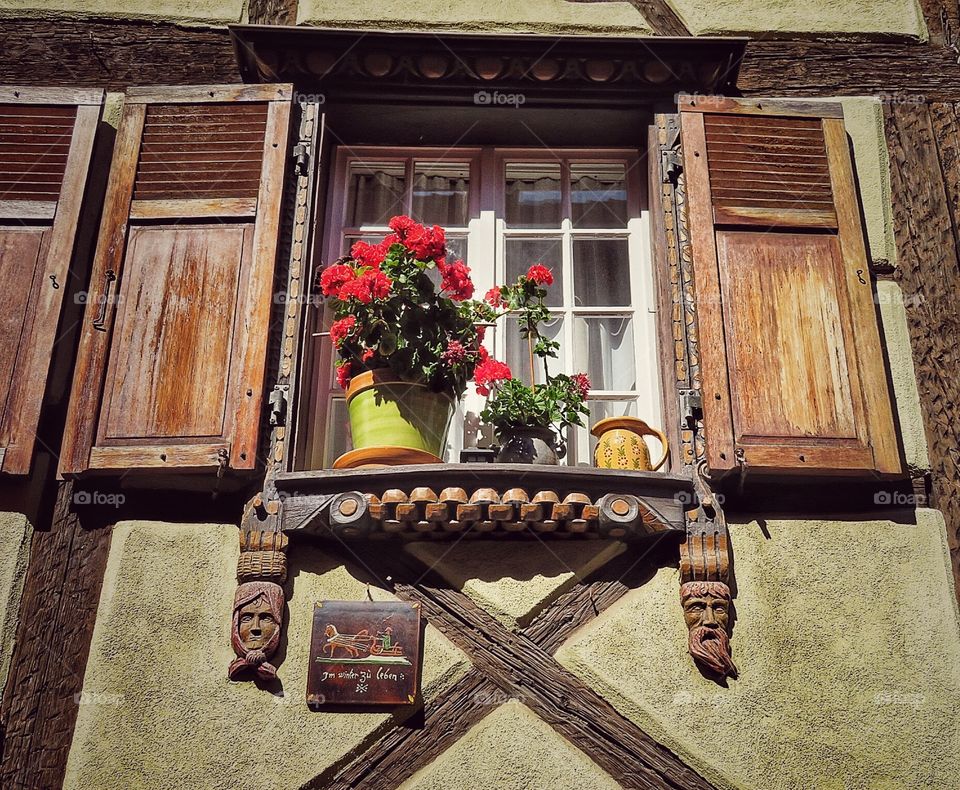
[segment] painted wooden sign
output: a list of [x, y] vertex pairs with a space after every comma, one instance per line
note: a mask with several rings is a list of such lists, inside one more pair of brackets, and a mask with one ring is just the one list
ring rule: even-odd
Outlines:
[[415, 602], [324, 601], [315, 605], [307, 684], [307, 703], [313, 709], [347, 706], [389, 706], [414, 704], [417, 696], [420, 672], [420, 606]]

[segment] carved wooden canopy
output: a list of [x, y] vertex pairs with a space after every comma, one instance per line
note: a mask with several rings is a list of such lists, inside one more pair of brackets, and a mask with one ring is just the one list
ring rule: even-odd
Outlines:
[[342, 100], [357, 96], [388, 98], [392, 101], [417, 100], [428, 90], [430, 101], [473, 104], [476, 90], [522, 91], [527, 105], [548, 104], [576, 92], [578, 104], [633, 101], [639, 97], [668, 97], [680, 91], [695, 93], [729, 93], [735, 86], [747, 39], [733, 38], [556, 37], [552, 36], [408, 33], [344, 31], [253, 25], [230, 26], [243, 79], [249, 82], [289, 82], [319, 84], [328, 99]]

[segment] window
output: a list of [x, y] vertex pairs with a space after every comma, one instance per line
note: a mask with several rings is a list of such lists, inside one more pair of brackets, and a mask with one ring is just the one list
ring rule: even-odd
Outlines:
[[[638, 152], [506, 149], [391, 149], [387, 148], [339, 149], [329, 205], [323, 264], [337, 259], [356, 239], [379, 240], [388, 232], [387, 223], [394, 214], [405, 213], [422, 222], [446, 227], [451, 258], [463, 258], [471, 268], [478, 296], [497, 283], [511, 281], [536, 261], [551, 267], [555, 280], [548, 297], [553, 319], [546, 329], [561, 344], [555, 372], [587, 372], [592, 382], [590, 425], [607, 416], [630, 414], [660, 424], [660, 394], [654, 333], [654, 305], [647, 216], [642, 191], [645, 180]], [[324, 337], [317, 347], [315, 426], [310, 463], [313, 468], [327, 467], [349, 447], [349, 427], [343, 393], [334, 382], [331, 350]], [[528, 350], [515, 321], [506, 316], [488, 335], [488, 348], [528, 383], [531, 375]], [[477, 425], [470, 417], [482, 411], [483, 399], [470, 389], [462, 402], [448, 439], [448, 460], [456, 460], [465, 441], [484, 443], [484, 433], [465, 436], [464, 425]], [[587, 428], [570, 432], [567, 464], [590, 464], [593, 442]], [[543, 382], [542, 365], [532, 375]]]

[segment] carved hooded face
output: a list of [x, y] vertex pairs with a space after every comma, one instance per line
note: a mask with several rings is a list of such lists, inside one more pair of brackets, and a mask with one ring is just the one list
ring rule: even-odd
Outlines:
[[279, 645], [285, 596], [281, 587], [273, 582], [257, 581], [240, 584], [236, 592], [233, 613], [231, 642], [238, 659], [231, 663], [228, 674], [233, 679], [247, 669], [255, 670], [261, 678], [268, 679], [276, 677], [276, 669], [268, 661]]
[[736, 678], [738, 670], [731, 659], [729, 633], [729, 617], [732, 600], [729, 586], [720, 582], [689, 582], [681, 586], [681, 600], [689, 633], [688, 647], [691, 655], [699, 667], [712, 677], [721, 680], [728, 675]]

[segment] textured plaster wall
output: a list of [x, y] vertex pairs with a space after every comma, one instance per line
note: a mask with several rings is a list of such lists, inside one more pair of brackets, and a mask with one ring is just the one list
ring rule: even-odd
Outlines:
[[896, 262], [896, 247], [893, 228], [892, 203], [889, 154], [885, 140], [882, 105], [879, 99], [871, 97], [846, 97], [838, 100], [842, 104], [845, 126], [852, 143], [858, 184], [863, 210], [869, 255], [873, 261], [885, 261], [892, 264]]
[[510, 629], [527, 626], [535, 615], [572, 586], [625, 550], [625, 544], [617, 541], [599, 541], [588, 543], [529, 543], [519, 548], [516, 543], [490, 541], [485, 543], [465, 542], [455, 544], [418, 542], [409, 544], [404, 548], [425, 565], [438, 573], [451, 584], [462, 591]]
[[246, 0], [134, 0], [130, 2], [119, 3], [106, 0], [0, 0], [0, 17], [95, 17], [111, 19], [141, 19], [188, 24], [202, 24], [219, 25], [244, 21]]
[[297, 24], [347, 28], [370, 28], [386, 30], [454, 30], [464, 32], [517, 32], [586, 34], [595, 33], [649, 35], [652, 31], [642, 14], [628, 1], [575, 2], [568, 0], [526, 0], [520, 3], [509, 0], [428, 0], [389, 2], [374, 0], [356, 0], [350, 4], [338, 0], [299, 0]]
[[19, 609], [28, 562], [32, 533], [32, 528], [25, 516], [20, 513], [0, 513], [0, 697], [3, 692], [9, 672], [9, 665], [14, 645], [14, 641], [19, 620]]
[[[311, 713], [305, 705], [307, 658], [314, 601], [325, 599], [365, 599], [368, 590], [346, 567], [318, 550], [301, 546], [291, 553], [287, 639], [279, 669], [284, 695], [279, 697], [248, 682], [228, 682], [225, 670], [234, 656], [228, 640], [238, 552], [236, 526], [126, 522], [114, 530], [64, 787], [88, 790], [162, 787], [166, 790], [280, 790], [297, 787], [348, 757], [358, 746], [385, 729], [392, 719], [385, 713]], [[429, 626], [424, 650], [423, 694], [428, 700], [463, 674], [469, 666], [465, 655]]]
[[738, 588], [732, 650], [742, 675], [724, 688], [702, 677], [686, 654], [686, 631], [679, 604], [677, 570], [666, 568], [572, 636], [557, 654], [558, 660], [610, 700], [617, 708], [721, 788], [883, 790], [957, 787], [960, 765], [960, 627], [942, 516], [934, 510], [919, 510], [917, 523], [771, 520], [730, 525]]
[[486, 790], [556, 790], [617, 790], [621, 786], [584, 753], [571, 744], [520, 702], [511, 700], [490, 713], [432, 763], [419, 771], [402, 785], [400, 790], [464, 790], [475, 788]]
[[930, 469], [924, 423], [921, 407], [903, 293], [898, 284], [891, 281], [877, 281], [877, 296], [888, 358], [906, 462], [910, 471], [922, 473]]
[[793, 0], [667, 0], [694, 35], [764, 34], [785, 37], [804, 33], [869, 35], [906, 37], [926, 40], [927, 32], [920, 7], [915, 0], [817, 0], [813, 2], [797, 2]]

